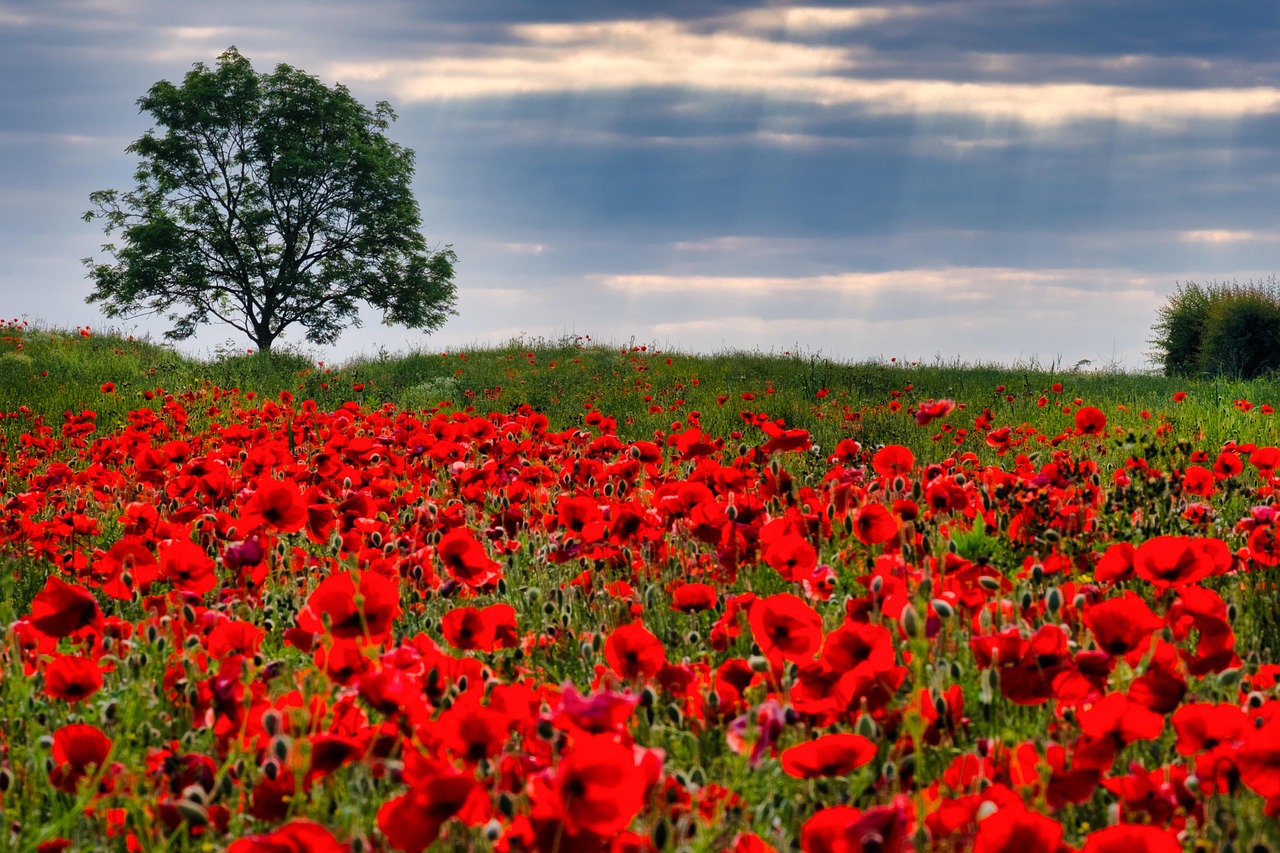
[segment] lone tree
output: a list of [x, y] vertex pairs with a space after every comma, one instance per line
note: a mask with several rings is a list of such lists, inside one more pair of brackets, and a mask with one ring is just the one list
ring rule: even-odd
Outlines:
[[414, 152], [388, 140], [384, 132], [396, 116], [385, 101], [368, 110], [341, 85], [329, 87], [314, 77], [282, 63], [270, 74], [259, 74], [233, 46], [219, 57], [216, 69], [197, 62], [179, 86], [161, 80], [137, 103], [158, 125], [125, 149], [140, 158], [133, 191], [104, 190], [92, 193], [86, 221], [102, 217], [107, 235], [120, 232], [123, 244], [103, 246], [116, 263], [85, 262], [96, 288], [86, 301], [101, 302], [104, 313], [111, 317], [162, 316], [176, 324], [164, 336], [176, 340], [189, 339], [200, 325], [217, 319], [245, 333], [265, 353], [288, 326], [302, 325], [310, 343], [332, 344], [347, 325], [359, 325], [358, 305], [364, 302], [382, 311], [386, 322], [429, 331], [439, 328], [453, 311], [455, 254], [450, 246], [431, 252], [421, 232], [420, 209], [409, 188], [414, 166]]

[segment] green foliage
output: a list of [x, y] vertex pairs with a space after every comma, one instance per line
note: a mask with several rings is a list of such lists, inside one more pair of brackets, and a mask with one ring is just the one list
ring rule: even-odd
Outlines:
[[1157, 336], [1151, 342], [1156, 348], [1156, 356], [1167, 376], [1229, 376], [1251, 379], [1270, 373], [1280, 366], [1280, 284], [1274, 276], [1263, 282], [1197, 284], [1193, 282], [1181, 283], [1158, 312], [1158, 320], [1153, 329]]
[[449, 246], [432, 253], [420, 231], [420, 211], [410, 189], [414, 152], [388, 140], [384, 133], [396, 116], [385, 101], [368, 110], [342, 86], [331, 87], [287, 64], [261, 75], [232, 47], [210, 68], [198, 62], [180, 86], [161, 80], [137, 103], [158, 125], [127, 147], [139, 160], [133, 191], [102, 190], [91, 194], [86, 220], [102, 217], [107, 234], [120, 233], [124, 244], [103, 246], [115, 263], [84, 259], [95, 288], [87, 301], [100, 303], [109, 317], [157, 314], [175, 323], [167, 338], [189, 339], [199, 326], [216, 319], [240, 330], [264, 353], [288, 326], [302, 325], [310, 343], [331, 345], [346, 326], [359, 324], [358, 307], [363, 302], [381, 310], [386, 321], [429, 331], [440, 327], [453, 312], [455, 254]]

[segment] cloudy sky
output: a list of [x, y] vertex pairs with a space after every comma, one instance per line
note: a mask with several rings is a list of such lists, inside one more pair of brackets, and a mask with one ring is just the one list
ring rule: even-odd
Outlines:
[[[569, 334], [690, 351], [795, 350], [852, 360], [886, 358], [1111, 364], [1142, 370], [1155, 311], [1177, 282], [1261, 278], [1274, 273], [1280, 228], [1280, 5], [1270, 0], [949, 0], [871, 5], [681, 0], [345, 0], [210, 0], [0, 0], [0, 313], [57, 326], [110, 325], [84, 298], [90, 290], [80, 259], [97, 253], [106, 235], [80, 218], [94, 189], [127, 188], [135, 163], [123, 148], [151, 126], [134, 102], [158, 79], [173, 80], [233, 44], [263, 72], [282, 61], [348, 87], [364, 101], [389, 100], [401, 116], [389, 135], [418, 153], [415, 187], [431, 245], [452, 244], [458, 254], [459, 315], [433, 336], [380, 325], [375, 314], [320, 358], [416, 348], [431, 350]], [[245, 346], [228, 327], [214, 327], [182, 348], [206, 355], [225, 342]], [[116, 327], [158, 337], [167, 326], [145, 317]]]

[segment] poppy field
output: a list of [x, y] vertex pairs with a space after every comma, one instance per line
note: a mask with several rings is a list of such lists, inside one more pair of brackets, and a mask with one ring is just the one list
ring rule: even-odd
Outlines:
[[0, 656], [0, 847], [28, 851], [594, 851], [1108, 851], [1273, 850], [1280, 839], [1280, 568], [1280, 451], [1273, 384], [886, 363], [848, 367], [789, 355], [701, 358], [583, 341], [327, 367], [298, 358], [273, 374], [251, 355], [185, 364], [120, 337], [34, 331], [15, 321], [0, 340], [0, 614], [6, 637]]

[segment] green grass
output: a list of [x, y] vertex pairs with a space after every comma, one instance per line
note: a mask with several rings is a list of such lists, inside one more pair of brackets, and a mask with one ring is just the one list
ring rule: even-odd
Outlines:
[[[730, 352], [709, 356], [544, 342], [522, 342], [462, 352], [420, 352], [397, 356], [383, 355], [324, 365], [296, 353], [220, 355], [206, 361], [184, 356], [167, 347], [108, 334], [85, 337], [73, 331], [9, 328], [0, 344], [0, 413], [28, 411], [56, 428], [67, 412], [93, 411], [102, 430], [120, 425], [134, 408], [161, 406], [163, 393], [212, 386], [275, 399], [284, 390], [329, 410], [351, 399], [367, 407], [388, 404], [415, 411], [445, 401], [482, 411], [509, 411], [525, 403], [547, 415], [555, 429], [581, 423], [589, 405], [616, 419], [622, 440], [648, 438], [699, 411], [703, 430], [722, 437], [743, 429], [741, 411], [762, 412], [808, 430], [825, 451], [846, 436], [867, 444], [904, 443], [926, 459], [947, 455], [952, 448], [947, 438], [937, 443], [905, 413], [889, 410], [894, 399], [905, 407], [927, 399], [952, 399], [966, 407], [948, 418], [956, 427], [972, 428], [973, 418], [989, 407], [996, 426], [1032, 423], [1070, 428], [1071, 416], [1052, 411], [1077, 399], [1106, 411], [1112, 424], [1139, 429], [1144, 411], [1175, 424], [1175, 434], [1210, 449], [1229, 439], [1271, 444], [1274, 422], [1259, 411], [1263, 403], [1280, 403], [1280, 384], [1275, 380], [1177, 379], [1147, 374], [1108, 372], [1092, 373], [1041, 367], [947, 364], [842, 363], [816, 356]], [[25, 428], [26, 418], [9, 418], [4, 431], [12, 437]], [[1251, 412], [1239, 412], [1231, 403], [1243, 399], [1256, 404]], [[1184, 403], [1172, 402], [1176, 391], [1187, 392]], [[983, 456], [985, 447], [971, 440], [971, 449]], [[1036, 405], [1041, 396], [1048, 397], [1047, 411]], [[104, 383], [114, 383], [113, 393], [100, 391]]]

